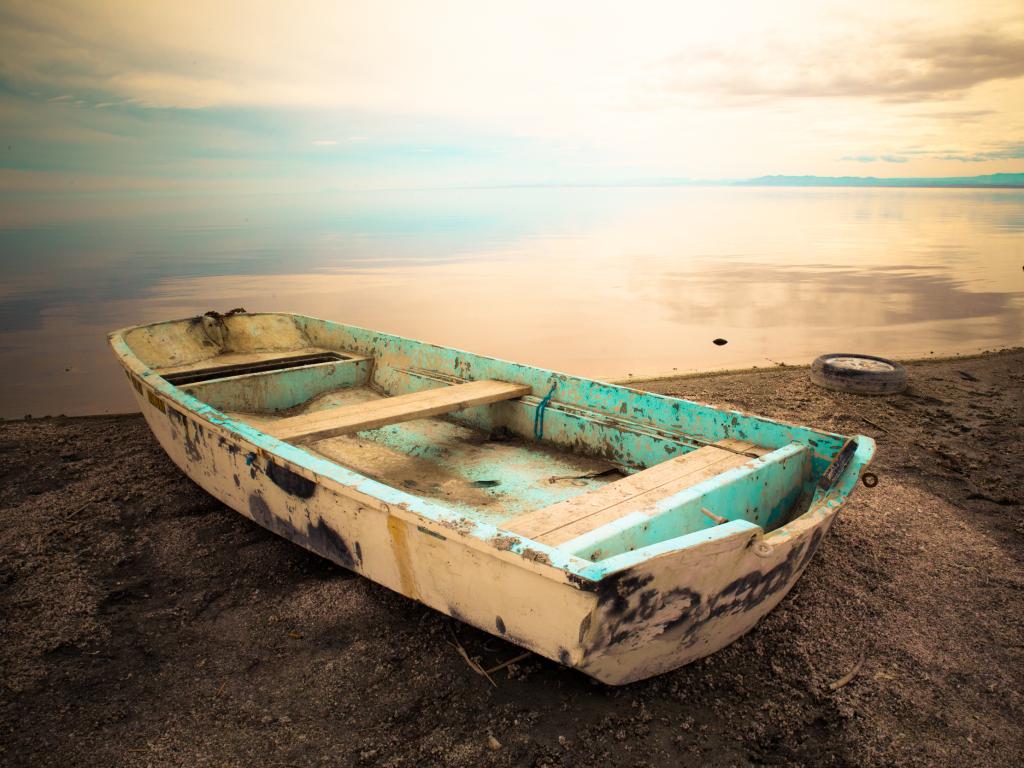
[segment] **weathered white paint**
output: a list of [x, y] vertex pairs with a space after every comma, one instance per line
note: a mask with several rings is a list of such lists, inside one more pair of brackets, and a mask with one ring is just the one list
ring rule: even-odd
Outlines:
[[[161, 379], [125, 340], [134, 337], [146, 354], [168, 366], [188, 364], [211, 354], [201, 332], [165, 323], [156, 334], [132, 330], [112, 334], [111, 342], [134, 387], [139, 406], [158, 441], [174, 462], [201, 487], [245, 516], [307, 548], [404, 595], [611, 684], [627, 683], [672, 669], [714, 652], [746, 632], [783, 598], [801, 574], [874, 450], [866, 437], [849, 468], [830, 492], [816, 494], [807, 511], [789, 524], [767, 534], [758, 526], [740, 519], [592, 563], [560, 549], [505, 534], [497, 528], [463, 518], [435, 504], [374, 481], [233, 420]], [[293, 338], [281, 314], [259, 324], [267, 329], [271, 347], [283, 335], [291, 344], [308, 344], [308, 337]], [[364, 346], [351, 350], [373, 357], [374, 350]], [[179, 344], [179, 352], [169, 353], [164, 344]], [[245, 347], [258, 350], [260, 344], [248, 338]]]

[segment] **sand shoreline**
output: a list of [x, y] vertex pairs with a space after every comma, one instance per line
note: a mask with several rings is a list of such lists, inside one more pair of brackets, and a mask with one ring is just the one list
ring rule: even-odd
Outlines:
[[[781, 369], [809, 369], [811, 364], [805, 363], [788, 364], [783, 362], [770, 365], [753, 365], [745, 367], [699, 370], [683, 372], [671, 371], [649, 374], [608, 377], [599, 380], [626, 386], [636, 384], [642, 385], [649, 383], [740, 374], [752, 374]], [[936, 362], [940, 363], [961, 360], [971, 360], [983, 358], [996, 354], [1019, 351], [1024, 348], [1018, 347], [1006, 347], [1000, 349], [966, 353], [958, 353], [912, 357], [898, 357], [890, 358], [904, 365]]]
[[1024, 349], [907, 363], [912, 385], [904, 396], [864, 398], [819, 390], [807, 381], [806, 366], [788, 366], [628, 380], [631, 385], [847, 433], [863, 432], [878, 440], [877, 489], [858, 489], [796, 589], [755, 631], [703, 662], [623, 689], [606, 688], [552, 662], [532, 656], [495, 674], [496, 689], [468, 668], [453, 647], [453, 637], [488, 667], [522, 652], [321, 560], [250, 523], [193, 486], [163, 455], [138, 414], [38, 418], [0, 422], [0, 671], [0, 762], [11, 765], [479, 765], [734, 765], [799, 763], [821, 765], [1018, 765], [1024, 758], [1024, 589]]

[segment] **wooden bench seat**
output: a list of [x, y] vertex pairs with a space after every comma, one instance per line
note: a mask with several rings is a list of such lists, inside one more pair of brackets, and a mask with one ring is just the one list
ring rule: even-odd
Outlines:
[[502, 526], [505, 530], [551, 546], [557, 546], [608, 523], [652, 506], [656, 502], [726, 471], [738, 467], [751, 460], [751, 455], [762, 456], [770, 450], [736, 439], [727, 439], [658, 464], [640, 472], [564, 501], [519, 515]]
[[278, 420], [266, 427], [268, 433], [282, 440], [294, 442], [308, 442], [376, 428], [391, 424], [439, 415], [467, 408], [520, 397], [531, 393], [532, 387], [494, 380], [482, 380], [453, 385], [336, 408], [332, 408]]
[[163, 366], [155, 370], [162, 376], [180, 374], [215, 367], [242, 366], [267, 362], [285, 361], [310, 356], [330, 354], [336, 354], [343, 358], [357, 357], [351, 353], [310, 346], [297, 349], [233, 353], [223, 353], [187, 363]]

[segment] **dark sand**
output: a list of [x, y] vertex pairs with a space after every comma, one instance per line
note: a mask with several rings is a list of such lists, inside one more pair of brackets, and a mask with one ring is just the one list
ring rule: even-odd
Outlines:
[[[973, 358], [912, 364], [909, 393], [882, 399], [830, 393], [809, 385], [806, 369], [788, 368], [657, 381], [651, 389], [845, 432], [865, 432], [879, 442], [877, 489], [859, 488], [793, 593], [755, 631], [709, 659], [652, 680], [615, 690], [537, 656], [495, 674], [496, 688], [472, 671], [455, 651], [453, 635], [487, 667], [522, 651], [344, 571], [270, 534], [212, 499], [180, 474], [155, 444], [140, 416], [48, 419], [0, 423], [0, 765], [90, 765], [684, 766], [761, 764], [1021, 766], [1024, 751], [1024, 350]], [[854, 670], [857, 675], [835, 691], [829, 686]]]

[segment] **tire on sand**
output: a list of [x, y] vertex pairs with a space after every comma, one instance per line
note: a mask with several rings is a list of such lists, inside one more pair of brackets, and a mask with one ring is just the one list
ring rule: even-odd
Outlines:
[[899, 363], [879, 357], [849, 353], [833, 353], [820, 356], [812, 363], [810, 371], [811, 380], [817, 385], [833, 390], [852, 393], [878, 395], [899, 393], [907, 388], [907, 370]]

